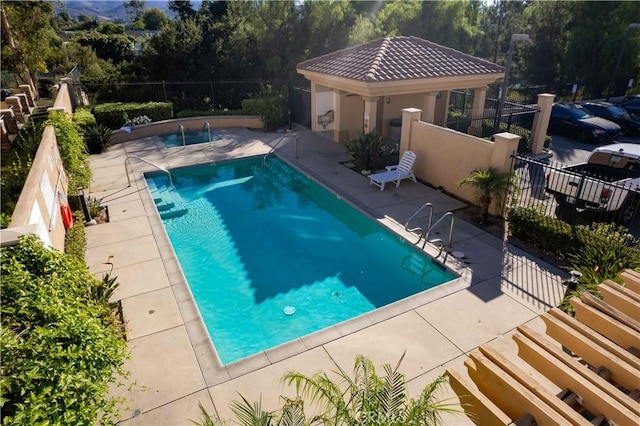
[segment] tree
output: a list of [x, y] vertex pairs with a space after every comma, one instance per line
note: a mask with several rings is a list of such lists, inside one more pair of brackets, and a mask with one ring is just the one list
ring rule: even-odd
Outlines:
[[498, 198], [501, 202], [509, 185], [510, 173], [501, 173], [493, 167], [488, 168], [479, 168], [474, 170], [470, 176], [457, 182], [457, 186], [471, 185], [475, 191], [476, 199], [480, 207], [480, 223], [487, 223], [489, 212], [489, 207], [494, 199]]
[[2, 53], [2, 69], [12, 71], [23, 75], [23, 78], [33, 85], [30, 72], [47, 72], [49, 59], [54, 56], [53, 48], [56, 43], [60, 45], [60, 40], [55, 33], [52, 23], [54, 19], [54, 13], [53, 3], [48, 1], [26, 0], [17, 2], [1, 2], [0, 9], [2, 24], [2, 35], [1, 39]]
[[141, 17], [142, 12], [144, 9], [146, 4], [146, 0], [131, 0], [127, 2], [123, 2], [124, 7], [127, 14], [130, 18], [131, 22], [139, 21]]
[[155, 7], [153, 8], [147, 9], [143, 12], [142, 17], [142, 21], [144, 24], [144, 28], [150, 30], [158, 30], [168, 21], [168, 17], [166, 15], [161, 9]]
[[185, 20], [194, 17], [196, 13], [192, 5], [190, 0], [170, 0], [167, 5], [170, 10], [177, 14], [179, 18]]

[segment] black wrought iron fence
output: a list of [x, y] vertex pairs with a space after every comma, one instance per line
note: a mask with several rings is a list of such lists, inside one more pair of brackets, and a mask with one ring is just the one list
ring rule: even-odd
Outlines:
[[83, 82], [88, 92], [91, 103], [120, 102], [172, 102], [176, 111], [191, 109], [240, 109], [242, 100], [250, 98], [260, 93], [267, 87], [279, 92], [287, 90], [287, 84], [282, 82], [256, 81], [208, 81], [174, 82], [160, 81], [158, 82], [101, 83]]
[[582, 225], [598, 222], [615, 223], [629, 228], [636, 237], [640, 236], [640, 188], [630, 180], [640, 178], [640, 171], [621, 171], [616, 175], [596, 171], [588, 171], [573, 167], [568, 170], [566, 166], [558, 162], [537, 160], [517, 154], [513, 159], [513, 167], [512, 184], [507, 205], [511, 207], [523, 207], [533, 209], [547, 216], [554, 217], [571, 225]]

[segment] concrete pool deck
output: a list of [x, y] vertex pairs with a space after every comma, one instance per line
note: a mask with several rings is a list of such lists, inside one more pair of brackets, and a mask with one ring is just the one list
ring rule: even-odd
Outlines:
[[[542, 328], [537, 316], [559, 303], [565, 290], [561, 283], [566, 273], [456, 217], [451, 250], [464, 252], [464, 258], [447, 257], [445, 265], [461, 276], [455, 281], [224, 367], [218, 360], [141, 174], [156, 168], [132, 158], [131, 187], [124, 166], [127, 156], [136, 155], [168, 169], [267, 153], [283, 134], [263, 133], [233, 128], [215, 130], [219, 140], [210, 143], [167, 148], [155, 136], [114, 145], [105, 153], [89, 157], [92, 173], [91, 194], [109, 208], [110, 222], [86, 228], [87, 240], [86, 259], [91, 271], [100, 277], [111, 268], [121, 284], [114, 297], [121, 300], [131, 355], [125, 366], [130, 373], [131, 386], [115, 389], [112, 394], [128, 398], [121, 408], [122, 425], [185, 425], [200, 418], [199, 403], [222, 418], [234, 418], [228, 404], [239, 399], [239, 392], [251, 402], [261, 398], [265, 409], [281, 407], [280, 395], [295, 396], [295, 390], [280, 384], [281, 375], [292, 370], [308, 374], [340, 368], [351, 373], [355, 355], [364, 353], [378, 366], [387, 363], [395, 365], [404, 351], [406, 355], [400, 370], [406, 375], [413, 396], [450, 366], [463, 372], [467, 352], [488, 341], [505, 351], [516, 352], [516, 345], [507, 337], [523, 322]], [[417, 237], [404, 231], [404, 223], [424, 202], [432, 202], [436, 218], [465, 204], [423, 184], [404, 181], [397, 190], [392, 184], [382, 192], [364, 177], [341, 164], [349, 159], [342, 146], [302, 128], [290, 133], [298, 138], [296, 159], [293, 138], [285, 139], [276, 150], [276, 154], [411, 242]], [[472, 424], [464, 415], [444, 417], [446, 424]], [[424, 250], [434, 258], [439, 252], [429, 244]], [[447, 386], [442, 398], [454, 395]], [[440, 232], [443, 238], [449, 233], [446, 225]], [[425, 211], [418, 219], [427, 220]]]

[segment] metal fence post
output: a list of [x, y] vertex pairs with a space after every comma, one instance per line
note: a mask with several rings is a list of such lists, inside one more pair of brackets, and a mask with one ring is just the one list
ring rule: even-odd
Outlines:
[[166, 89], [166, 85], [164, 80], [163, 79], [162, 84], [163, 90], [165, 102], [168, 102], [168, 99]]

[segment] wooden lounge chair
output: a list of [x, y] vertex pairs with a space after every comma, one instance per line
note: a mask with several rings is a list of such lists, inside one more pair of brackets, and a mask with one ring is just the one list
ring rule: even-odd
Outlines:
[[370, 183], [379, 186], [381, 191], [383, 191], [386, 183], [391, 182], [395, 182], [397, 187], [399, 187], [401, 180], [408, 178], [412, 179], [413, 181], [417, 183], [417, 181], [413, 171], [413, 166], [416, 159], [416, 154], [412, 151], [405, 151], [398, 165], [387, 166], [385, 172], [378, 173], [370, 175]]

